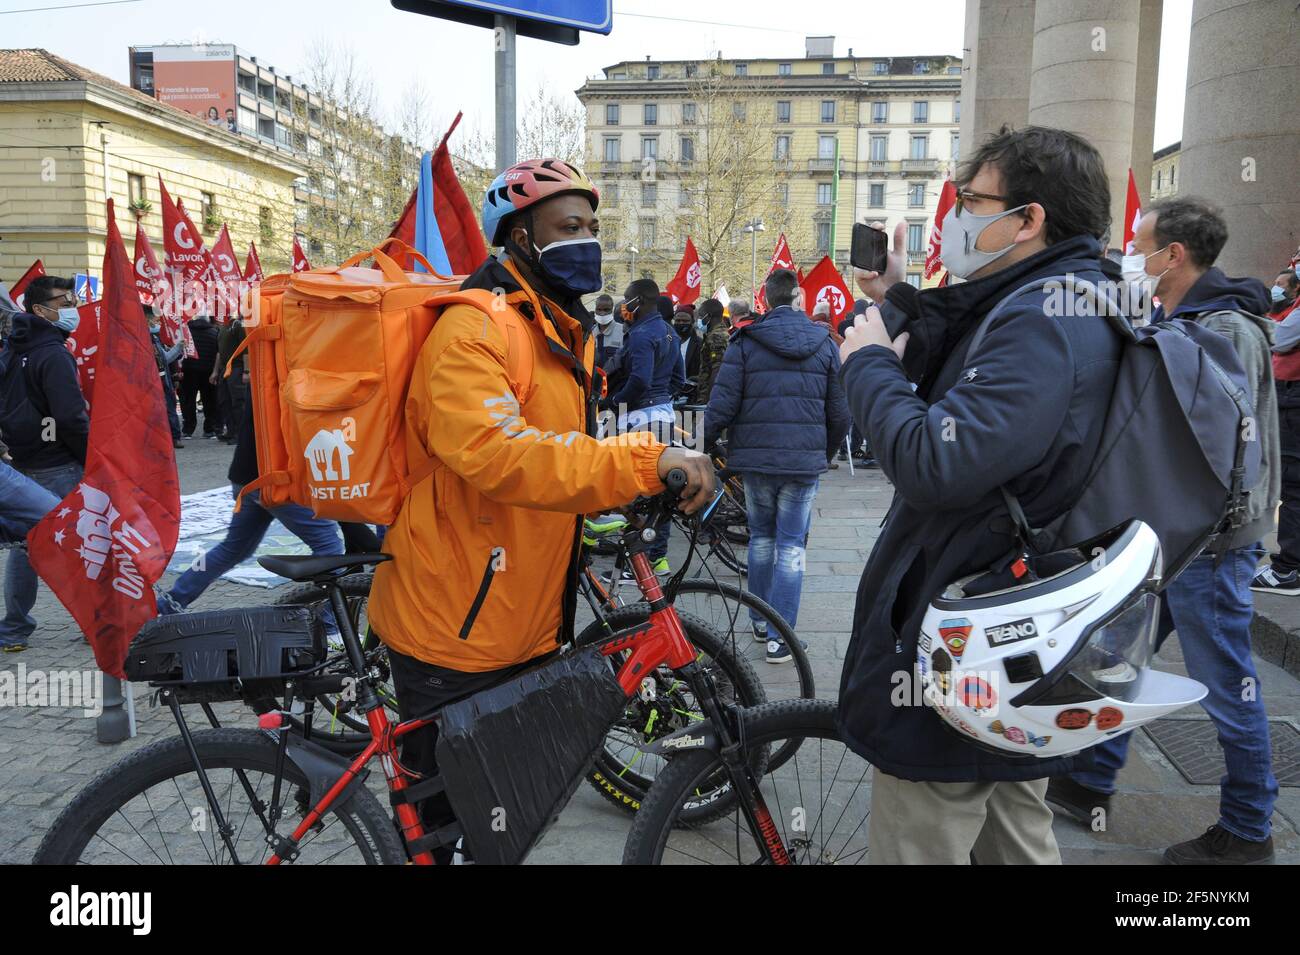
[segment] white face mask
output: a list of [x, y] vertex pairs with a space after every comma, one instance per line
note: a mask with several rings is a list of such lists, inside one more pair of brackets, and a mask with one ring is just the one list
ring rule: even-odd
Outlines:
[[607, 326], [612, 322], [614, 317], [612, 312], [606, 314], [594, 313], [594, 319], [600, 326]]
[[1145, 255], [1141, 254], [1124, 255], [1121, 260], [1121, 272], [1124, 280], [1133, 292], [1140, 293], [1146, 300], [1156, 294], [1160, 280], [1168, 270], [1168, 267], [1158, 275], [1151, 275], [1146, 271], [1145, 264], [1147, 259], [1164, 251], [1169, 247], [1167, 246]]
[[943, 241], [940, 254], [941, 263], [951, 275], [964, 279], [1000, 258], [1014, 248], [1017, 243], [1013, 241], [1002, 249], [993, 251], [984, 251], [976, 248], [976, 242], [984, 230], [995, 222], [1025, 208], [1027, 204], [993, 214], [977, 215], [964, 208], [960, 216], [955, 206], [946, 215], [941, 226]]

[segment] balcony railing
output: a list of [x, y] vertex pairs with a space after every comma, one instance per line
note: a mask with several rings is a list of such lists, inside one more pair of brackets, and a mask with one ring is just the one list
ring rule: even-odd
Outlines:
[[937, 173], [939, 165], [939, 160], [927, 158], [923, 159], [917, 159], [913, 158], [902, 160], [902, 171], [906, 174], [922, 174], [933, 175]]
[[808, 173], [829, 172], [833, 172], [835, 168], [835, 159], [814, 158], [808, 160]]

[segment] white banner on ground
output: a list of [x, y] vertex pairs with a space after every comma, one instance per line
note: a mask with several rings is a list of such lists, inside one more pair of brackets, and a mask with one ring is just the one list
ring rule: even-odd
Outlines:
[[[224, 539], [234, 506], [229, 485], [183, 496], [180, 534], [176, 550], [168, 568], [170, 573], [180, 573], [187, 569], [198, 555], [206, 552]], [[274, 555], [310, 554], [310, 548], [278, 521], [274, 521], [253, 556], [226, 573], [222, 579], [257, 587], [269, 588], [285, 583], [285, 579], [263, 569], [256, 561], [257, 556]]]

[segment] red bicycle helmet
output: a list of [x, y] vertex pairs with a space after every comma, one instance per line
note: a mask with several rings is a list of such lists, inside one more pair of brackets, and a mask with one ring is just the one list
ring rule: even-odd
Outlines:
[[504, 245], [504, 236], [498, 234], [504, 221], [511, 215], [552, 196], [572, 192], [587, 195], [594, 211], [600, 202], [598, 190], [579, 168], [559, 159], [546, 158], [521, 161], [498, 174], [486, 191], [482, 213], [483, 231], [494, 246]]

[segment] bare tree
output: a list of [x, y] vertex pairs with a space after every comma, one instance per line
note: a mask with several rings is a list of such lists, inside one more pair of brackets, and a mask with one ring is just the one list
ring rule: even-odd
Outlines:
[[[695, 110], [694, 128], [683, 127], [682, 137], [690, 142], [693, 157], [680, 156], [676, 169], [680, 192], [675, 218], [680, 247], [689, 234], [700, 257], [703, 283], [706, 294], [725, 284], [733, 293], [749, 295], [751, 264], [751, 237], [742, 231], [748, 221], [762, 219], [766, 241], [758, 242], [758, 278], [764, 275], [777, 234], [784, 231], [792, 246], [802, 237], [789, 207], [790, 158], [775, 156], [772, 138], [758, 114], [769, 102], [759, 95], [754, 80], [724, 75], [715, 60], [698, 63], [689, 96]], [[671, 255], [681, 256], [681, 248], [674, 248]]]

